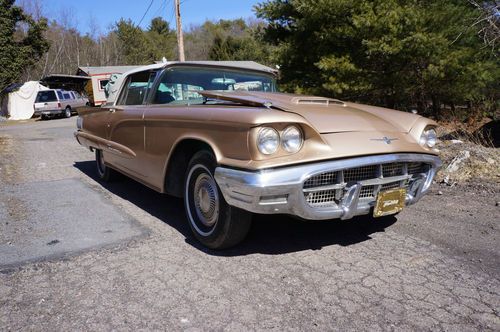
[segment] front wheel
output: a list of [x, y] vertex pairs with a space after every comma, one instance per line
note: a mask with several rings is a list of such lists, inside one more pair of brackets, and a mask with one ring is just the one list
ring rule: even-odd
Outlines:
[[204, 245], [212, 249], [223, 249], [231, 247], [241, 242], [246, 236], [249, 230], [251, 223], [251, 213], [231, 206], [225, 201], [219, 189], [213, 176], [216, 165], [214, 155], [207, 151], [200, 151], [194, 155], [189, 163], [185, 179], [184, 205], [190, 228], [197, 239]]

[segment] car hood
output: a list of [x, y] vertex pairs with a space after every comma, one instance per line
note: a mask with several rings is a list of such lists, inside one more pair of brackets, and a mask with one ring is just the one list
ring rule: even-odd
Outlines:
[[196, 91], [205, 97], [234, 102], [246, 105], [280, 110], [297, 114], [304, 118], [321, 134], [344, 132], [397, 132], [408, 133], [420, 116], [408, 113], [367, 105], [343, 102], [335, 99], [321, 97], [279, 93], [236, 91]]

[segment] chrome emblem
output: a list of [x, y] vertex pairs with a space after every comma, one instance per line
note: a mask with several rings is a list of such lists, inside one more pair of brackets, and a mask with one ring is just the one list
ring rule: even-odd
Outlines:
[[391, 144], [392, 141], [398, 140], [398, 138], [389, 138], [384, 136], [383, 138], [379, 139], [372, 139], [370, 140], [377, 141], [382, 141], [386, 143], [387, 144]]

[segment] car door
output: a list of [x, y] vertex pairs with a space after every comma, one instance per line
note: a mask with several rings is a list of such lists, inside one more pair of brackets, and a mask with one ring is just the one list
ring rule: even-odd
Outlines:
[[148, 175], [144, 170], [142, 163], [144, 159], [144, 113], [146, 98], [148, 91], [150, 72], [145, 71], [129, 75], [123, 85], [118, 99], [115, 105], [107, 106], [102, 107], [107, 111], [106, 124], [106, 135], [109, 142], [108, 147], [104, 152], [104, 158], [106, 162], [132, 176], [142, 180], [147, 181]]

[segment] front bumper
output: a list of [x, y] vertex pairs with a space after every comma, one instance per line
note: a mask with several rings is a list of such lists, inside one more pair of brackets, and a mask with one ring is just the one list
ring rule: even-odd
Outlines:
[[[239, 170], [223, 167], [216, 167], [215, 178], [228, 204], [251, 212], [263, 214], [288, 214], [311, 220], [338, 219], [348, 219], [358, 215], [369, 214], [375, 203], [376, 197], [361, 197], [362, 188], [369, 186], [381, 188], [385, 185], [396, 182], [406, 183], [407, 192], [405, 205], [414, 204], [427, 192], [437, 171], [441, 167], [442, 163], [438, 156], [423, 154], [411, 154], [394, 154], [362, 157], [313, 163], [259, 171], [255, 172]], [[362, 167], [375, 165], [379, 166], [391, 163], [424, 163], [428, 166], [425, 171], [417, 174], [405, 174], [388, 177], [381, 175], [375, 178], [346, 182], [341, 181], [324, 189], [333, 190], [340, 190], [343, 194], [339, 201], [328, 206], [315, 207], [306, 201], [304, 182], [316, 175]]]

